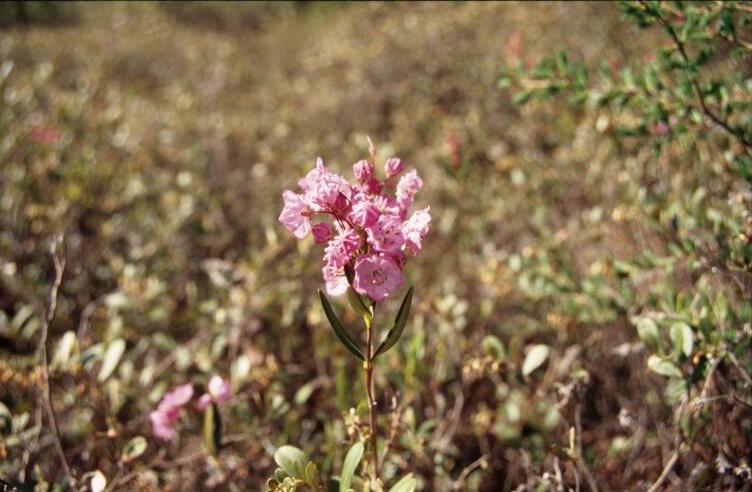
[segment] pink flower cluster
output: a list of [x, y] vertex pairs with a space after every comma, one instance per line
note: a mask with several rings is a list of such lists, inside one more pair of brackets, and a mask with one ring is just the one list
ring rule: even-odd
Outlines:
[[[194, 393], [193, 386], [189, 383], [177, 387], [163, 396], [156, 409], [150, 413], [149, 417], [151, 422], [154, 435], [161, 440], [168, 441], [175, 437], [174, 425], [180, 417], [182, 408], [188, 404], [193, 397]], [[213, 401], [219, 403], [228, 402], [231, 397], [231, 388], [229, 382], [216, 375], [211, 378], [208, 387], [208, 392], [199, 399], [197, 406], [200, 410], [204, 410]]]
[[358, 293], [369, 296], [375, 303], [381, 301], [399, 288], [403, 281], [402, 270], [409, 254], [417, 254], [421, 249], [423, 240], [430, 228], [431, 219], [428, 207], [415, 211], [408, 217], [408, 211], [423, 183], [415, 170], [404, 172], [403, 162], [398, 158], [389, 158], [384, 165], [386, 180], [376, 178], [373, 159], [359, 161], [352, 166], [357, 183], [352, 183], [327, 169], [320, 157], [315, 168], [299, 181], [300, 193], [287, 190], [283, 192], [284, 206], [278, 220], [300, 240], [311, 233], [316, 243], [326, 244], [322, 271], [327, 291], [331, 295], [342, 295], [349, 287], [344, 267], [350, 266], [354, 272], [352, 286]]
[[186, 384], [177, 387], [172, 391], [165, 394], [155, 410], [150, 413], [150, 418], [154, 435], [158, 438], [165, 441], [171, 440], [175, 434], [173, 427], [176, 421], [179, 419], [182, 407], [186, 405], [193, 396], [194, 391], [191, 384]]

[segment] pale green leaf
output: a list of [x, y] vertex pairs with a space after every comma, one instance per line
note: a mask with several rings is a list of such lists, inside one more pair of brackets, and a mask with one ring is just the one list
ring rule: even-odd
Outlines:
[[676, 354], [682, 353], [688, 357], [692, 354], [694, 343], [694, 334], [690, 326], [683, 322], [677, 322], [672, 325], [670, 329], [670, 337]]
[[389, 489], [389, 492], [414, 492], [418, 482], [416, 478], [410, 473], [398, 481], [394, 486]]
[[648, 368], [654, 372], [663, 376], [681, 378], [683, 373], [671, 362], [655, 355], [651, 355], [648, 359], [647, 364]]
[[126, 342], [121, 337], [112, 341], [108, 346], [104, 354], [103, 363], [98, 375], [98, 380], [101, 382], [107, 380], [116, 368], [126, 348]]
[[364, 450], [364, 446], [362, 442], [357, 442], [350, 448], [345, 457], [339, 485], [339, 492], [349, 492], [352, 479], [356, 469], [362, 457]]
[[523, 363], [522, 370], [523, 376], [528, 376], [545, 362], [549, 355], [550, 349], [547, 345], [541, 344], [531, 347]]

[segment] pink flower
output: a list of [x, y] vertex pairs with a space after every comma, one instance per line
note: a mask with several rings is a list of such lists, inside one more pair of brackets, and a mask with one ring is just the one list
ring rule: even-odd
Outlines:
[[403, 225], [403, 233], [406, 239], [405, 244], [411, 250], [413, 254], [417, 254], [421, 249], [422, 245], [422, 241], [430, 229], [431, 218], [429, 212], [431, 207], [427, 207], [413, 213], [409, 219]]
[[161, 412], [155, 410], [151, 412], [149, 416], [152, 426], [154, 436], [164, 441], [169, 441], [174, 437], [175, 433], [173, 427], [174, 421]]
[[360, 235], [354, 230], [347, 226], [343, 227], [338, 225], [339, 232], [329, 241], [328, 245], [325, 249], [325, 261], [328, 263], [337, 267], [342, 267], [350, 260], [353, 254], [358, 248], [360, 241]]
[[355, 268], [355, 277], [353, 283], [353, 288], [358, 292], [362, 294], [367, 295], [375, 302], [379, 302], [387, 297], [403, 283], [403, 277], [401, 271], [395, 262], [387, 256], [382, 256], [370, 255], [368, 256], [361, 256], [356, 263]]
[[666, 135], [670, 132], [670, 128], [667, 122], [663, 121], [659, 121], [655, 126], [655, 133], [659, 135]]
[[229, 381], [225, 380], [221, 377], [217, 375], [213, 375], [208, 384], [208, 392], [201, 396], [197, 405], [200, 410], [205, 410], [212, 401], [216, 403], [223, 403], [229, 401], [232, 395], [231, 387]]
[[382, 191], [384, 186], [382, 182], [375, 178], [371, 178], [366, 184], [368, 192], [377, 195]]
[[226, 380], [217, 375], [214, 375], [209, 382], [208, 387], [209, 393], [216, 402], [226, 402], [230, 400], [232, 393], [230, 383]]
[[180, 415], [181, 408], [187, 404], [193, 396], [193, 388], [191, 384], [186, 384], [177, 387], [172, 391], [164, 395], [156, 410], [152, 411], [149, 416], [151, 422], [154, 435], [158, 438], [166, 441], [172, 439], [175, 434], [173, 427]]
[[391, 215], [382, 215], [374, 226], [368, 228], [368, 242], [376, 251], [385, 251], [399, 249], [405, 244], [405, 238], [402, 229], [402, 222], [399, 217]]
[[401, 208], [405, 210], [409, 208], [413, 203], [415, 195], [419, 192], [423, 185], [422, 179], [417, 175], [417, 171], [413, 169], [402, 176], [397, 184], [396, 193], [396, 199]]
[[299, 239], [303, 238], [307, 235], [311, 228], [310, 221], [310, 208], [305, 202], [303, 196], [288, 190], [283, 192], [283, 197], [285, 205], [279, 217], [279, 221]]
[[48, 127], [36, 126], [29, 129], [29, 136], [34, 140], [44, 143], [57, 143], [61, 139], [62, 135], [62, 131], [58, 129], [53, 127]]
[[212, 401], [212, 396], [208, 393], [204, 393], [199, 399], [199, 400], [196, 406], [199, 410], [203, 411], [210, 405]]
[[366, 183], [372, 178], [374, 170], [374, 166], [366, 160], [360, 160], [353, 165], [353, 171], [356, 178], [360, 183]]
[[312, 234], [316, 243], [321, 244], [328, 242], [332, 236], [332, 232], [331, 227], [328, 223], [322, 222], [316, 224], [312, 226]]
[[[351, 183], [326, 168], [322, 159], [317, 159], [315, 167], [298, 182], [301, 192], [284, 191], [283, 196], [285, 203], [279, 221], [298, 238], [304, 238], [310, 231], [318, 244], [325, 244], [322, 271], [327, 292], [331, 295], [343, 295], [349, 284], [343, 268], [357, 259], [356, 274], [352, 285], [376, 301], [381, 301], [402, 283], [402, 271], [408, 259], [408, 252], [417, 254], [430, 227], [429, 208], [416, 212], [408, 219], [409, 210], [424, 183], [415, 170], [408, 171], [399, 179], [390, 179], [404, 172], [402, 160], [393, 156], [384, 163], [387, 180], [381, 181], [375, 177], [373, 163], [375, 148], [369, 140], [370, 160], [357, 161], [352, 167], [357, 182]], [[206, 405], [212, 401], [211, 393], [201, 397], [201, 404]]]
[[403, 164], [400, 158], [392, 157], [386, 161], [385, 166], [385, 171], [388, 177], [395, 176], [399, 174], [403, 171]]
[[324, 174], [328, 173], [328, 170], [325, 166], [323, 161], [321, 157], [317, 158], [315, 168], [308, 172], [305, 177], [299, 180], [298, 183], [299, 187], [304, 191], [308, 191], [320, 178]]
[[350, 213], [350, 217], [353, 223], [361, 227], [368, 227], [373, 225], [379, 220], [380, 213], [379, 209], [372, 203], [368, 200], [359, 197], [353, 204]]
[[331, 264], [326, 264], [322, 269], [322, 275], [325, 282], [327, 293], [333, 296], [338, 296], [344, 294], [347, 290], [348, 282], [344, 272], [344, 269]]

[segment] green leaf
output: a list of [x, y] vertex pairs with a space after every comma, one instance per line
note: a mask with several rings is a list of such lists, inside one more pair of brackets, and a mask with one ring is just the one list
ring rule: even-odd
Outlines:
[[208, 452], [213, 456], [216, 456], [221, 446], [222, 435], [220, 415], [216, 403], [212, 402], [206, 409], [204, 415], [204, 428], [203, 426], [205, 444]]
[[640, 317], [632, 321], [636, 327], [639, 338], [647, 345], [650, 350], [657, 353], [660, 342], [658, 328], [655, 322], [651, 318], [645, 317]]
[[501, 361], [505, 360], [506, 352], [504, 346], [500, 339], [492, 335], [488, 335], [481, 340], [481, 345], [485, 353], [492, 356]]
[[0, 400], [0, 434], [5, 435], [9, 435], [13, 430], [13, 420], [12, 415], [10, 411], [4, 403]]
[[389, 331], [385, 340], [380, 345], [374, 354], [374, 357], [386, 352], [388, 350], [399, 340], [403, 333], [410, 311], [414, 288], [410, 287], [404, 297], [392, 327]]
[[312, 462], [308, 462], [305, 468], [304, 472], [305, 482], [309, 485], [314, 488], [318, 488], [320, 481], [320, 475], [316, 464]]
[[348, 286], [347, 291], [347, 296], [351, 306], [356, 313], [361, 316], [370, 316], [371, 314], [370, 309], [367, 307], [362, 298], [351, 286]]
[[654, 372], [661, 375], [671, 377], [681, 378], [683, 373], [671, 362], [655, 355], [651, 355], [648, 359], [647, 364], [648, 368]]
[[678, 354], [683, 353], [688, 358], [692, 353], [694, 342], [694, 335], [690, 326], [683, 322], [673, 323], [670, 329], [670, 338], [674, 347], [675, 353]]
[[335, 333], [348, 350], [352, 353], [359, 359], [363, 361], [365, 360], [363, 353], [354, 341], [350, 337], [343, 326], [341, 322], [335, 313], [326, 295], [320, 290], [319, 291], [320, 299], [327, 318]]
[[550, 349], [547, 345], [541, 344], [533, 346], [528, 353], [523, 363], [522, 372], [524, 376], [528, 376], [545, 362], [549, 355]]
[[121, 337], [112, 341], [108, 346], [104, 355], [104, 360], [98, 375], [98, 380], [102, 382], [108, 379], [117, 366], [126, 348], [126, 342]]
[[77, 345], [76, 333], [70, 329], [63, 335], [58, 343], [54, 354], [52, 358], [51, 365], [53, 367], [65, 367], [70, 363], [71, 357]]
[[129, 441], [124, 447], [121, 453], [121, 461], [126, 464], [141, 456], [146, 450], [148, 446], [147, 440], [142, 436], [136, 436]]
[[364, 446], [362, 442], [357, 442], [350, 448], [345, 457], [339, 485], [339, 492], [349, 492], [352, 479], [356, 469], [362, 457], [364, 450]]
[[289, 445], [283, 445], [275, 452], [274, 457], [275, 462], [287, 473], [293, 478], [304, 479], [304, 464], [308, 462], [309, 460], [308, 456], [300, 449]]
[[418, 482], [416, 478], [413, 477], [412, 472], [398, 481], [394, 486], [389, 489], [389, 492], [414, 492]]

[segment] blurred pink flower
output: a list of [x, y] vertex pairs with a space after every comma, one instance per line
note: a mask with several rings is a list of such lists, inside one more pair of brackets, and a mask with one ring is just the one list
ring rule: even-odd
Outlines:
[[34, 140], [44, 143], [57, 143], [62, 136], [62, 131], [58, 129], [53, 127], [48, 127], [36, 126], [29, 129], [29, 137]]
[[355, 278], [353, 284], [353, 288], [360, 293], [367, 295], [375, 302], [379, 302], [383, 300], [392, 292], [398, 288], [402, 283], [403, 277], [399, 267], [389, 256], [381, 256], [371, 255], [369, 256], [361, 256], [357, 261], [355, 265]]
[[228, 381], [217, 375], [213, 375], [208, 384], [208, 392], [201, 396], [197, 405], [200, 410], [205, 410], [212, 401], [216, 403], [224, 403], [230, 400], [232, 395], [231, 385]]
[[217, 375], [214, 375], [209, 382], [208, 387], [209, 393], [215, 401], [223, 403], [229, 401], [232, 395], [231, 387], [229, 381], [226, 380]]
[[157, 407], [157, 409], [151, 412], [149, 417], [151, 422], [154, 435], [161, 440], [167, 441], [173, 438], [175, 434], [173, 427], [180, 415], [180, 411], [190, 400], [193, 396], [194, 391], [191, 384], [186, 384], [177, 387], [172, 391], [164, 395]]
[[659, 121], [655, 126], [655, 133], [659, 135], [666, 135], [670, 132], [670, 128], [667, 122], [663, 121]]

